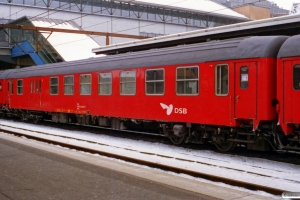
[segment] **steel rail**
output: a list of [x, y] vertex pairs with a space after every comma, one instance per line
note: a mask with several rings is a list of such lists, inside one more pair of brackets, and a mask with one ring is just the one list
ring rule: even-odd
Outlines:
[[[68, 148], [93, 154], [96, 154], [107, 157], [121, 160], [132, 163], [146, 166], [162, 170], [179, 174], [185, 174], [196, 178], [200, 178], [208, 180], [215, 182], [221, 182], [229, 185], [236, 186], [244, 188], [255, 191], [263, 191], [275, 195], [280, 195], [284, 192], [289, 192], [279, 189], [260, 185], [238, 180], [228, 179], [230, 178], [221, 177], [200, 172], [193, 171], [163, 164], [155, 163], [148, 161], [142, 160], [135, 158], [125, 156], [93, 149], [76, 145], [70, 144], [39, 137], [26, 134], [15, 131], [9, 130], [4, 129], [0, 127], [0, 131], [20, 137], [24, 137], [38, 141], [43, 142], [50, 144], [57, 145]], [[15, 128], [16, 129], [24, 130], [39, 133], [43, 133], [43, 132], [28, 130], [27, 129]], [[191, 161], [187, 160], [177, 158], [178, 160]], [[87, 140], [77, 139], [76, 140], [86, 141]], [[52, 134], [45, 133], [44, 134], [50, 135]], [[64, 138], [69, 138], [68, 136]], [[10, 127], [12, 126], [7, 126]], [[65, 136], [60, 136], [63, 137]]]

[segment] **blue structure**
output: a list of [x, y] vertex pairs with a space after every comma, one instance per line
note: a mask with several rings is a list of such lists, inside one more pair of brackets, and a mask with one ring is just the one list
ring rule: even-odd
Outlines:
[[46, 63], [42, 60], [42, 59], [37, 53], [35, 50], [27, 40], [23, 41], [22, 42], [22, 43], [13, 47], [11, 51], [11, 57], [14, 58], [25, 56], [29, 55], [35, 63], [37, 65], [42, 65]]

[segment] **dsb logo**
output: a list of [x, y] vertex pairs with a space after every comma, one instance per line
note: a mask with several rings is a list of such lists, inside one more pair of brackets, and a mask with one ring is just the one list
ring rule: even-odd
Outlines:
[[166, 109], [166, 113], [167, 115], [171, 115], [174, 109], [174, 113], [177, 114], [187, 114], [187, 108], [173, 108], [173, 106], [171, 103], [169, 106], [163, 103], [160, 103], [161, 107], [164, 109]]
[[179, 114], [187, 114], [187, 109], [185, 108], [175, 108], [174, 111], [174, 113]]

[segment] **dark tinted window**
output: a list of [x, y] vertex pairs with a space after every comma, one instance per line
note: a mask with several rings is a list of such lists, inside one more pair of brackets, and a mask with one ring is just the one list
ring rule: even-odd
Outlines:
[[300, 90], [300, 65], [295, 65], [293, 71], [293, 83], [294, 89], [299, 90]]

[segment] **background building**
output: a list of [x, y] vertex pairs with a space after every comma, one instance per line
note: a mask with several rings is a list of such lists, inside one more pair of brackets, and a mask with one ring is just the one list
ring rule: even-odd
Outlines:
[[270, 1], [264, 0], [211, 0], [229, 8], [233, 9], [233, 10], [246, 16], [251, 19], [257, 20], [258, 19], [263, 19], [272, 17], [276, 17], [285, 15], [289, 15], [289, 11], [282, 8], [278, 7], [276, 3]]

